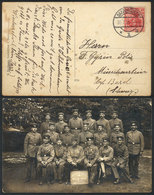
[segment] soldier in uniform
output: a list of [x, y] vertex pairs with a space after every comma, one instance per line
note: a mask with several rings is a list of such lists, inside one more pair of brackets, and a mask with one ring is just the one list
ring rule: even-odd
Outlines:
[[[126, 145], [124, 143], [124, 137], [122, 136], [118, 136], [117, 139], [118, 139], [117, 144], [114, 148], [114, 159], [113, 166], [116, 166], [118, 170], [119, 171], [122, 172], [126, 179], [131, 183], [133, 183], [133, 182], [129, 176], [127, 171], [126, 168], [126, 167], [128, 163], [128, 149]], [[118, 172], [116, 174], [116, 181], [113, 183], [116, 184], [120, 183], [120, 177]]]
[[123, 136], [124, 138], [124, 133], [120, 131], [120, 125], [119, 124], [115, 124], [114, 129], [111, 134], [110, 137], [110, 144], [113, 149], [117, 143], [117, 137], [119, 136]]
[[51, 135], [50, 136], [51, 144], [54, 144], [52, 145], [56, 144], [58, 139], [59, 139], [59, 135], [55, 130], [55, 124], [52, 122], [50, 122], [49, 125], [49, 129], [47, 130], [47, 134]]
[[41, 135], [38, 133], [37, 132], [37, 125], [34, 123], [31, 128], [31, 132], [27, 133], [27, 134], [24, 141], [24, 151], [25, 155], [27, 158], [27, 174], [25, 182], [29, 182], [31, 180], [32, 170], [33, 165], [36, 171], [37, 161], [36, 157], [38, 149], [38, 148], [42, 141]]
[[98, 131], [97, 129], [98, 132], [94, 134], [94, 142], [95, 144], [99, 149], [102, 145], [102, 140], [107, 137], [108, 137], [108, 136], [105, 129], [103, 125], [98, 125]]
[[112, 119], [109, 120], [110, 127], [111, 129], [111, 134], [113, 132], [115, 124], [118, 124], [120, 127], [120, 131], [123, 132], [123, 124], [122, 119], [121, 121], [118, 117], [118, 115], [116, 111], [113, 111], [112, 114]]
[[85, 153], [84, 152], [85, 156], [84, 161], [85, 168], [87, 168], [89, 177], [89, 185], [91, 185], [95, 183], [97, 175], [97, 160], [99, 156], [99, 152], [97, 146], [96, 147], [93, 143], [93, 137], [87, 137], [87, 146], [84, 151]]
[[38, 164], [37, 167], [39, 179], [39, 185], [42, 185], [43, 184], [42, 180], [42, 176], [43, 174], [41, 173], [45, 172], [46, 178], [48, 185], [51, 181], [51, 176], [53, 176], [53, 161], [55, 154], [53, 146], [50, 143], [50, 136], [48, 134], [44, 134], [43, 137], [43, 144], [39, 147], [37, 155]]
[[144, 148], [144, 139], [143, 134], [139, 131], [137, 130], [137, 126], [135, 121], [134, 120], [131, 124], [131, 130], [127, 132], [126, 137], [126, 143], [128, 147], [129, 155], [129, 172], [131, 177], [134, 178], [139, 179], [138, 172], [139, 159], [140, 155], [142, 155]]
[[50, 129], [49, 128], [50, 117], [50, 113], [46, 113], [45, 120], [41, 125], [40, 128], [40, 132], [42, 136], [45, 132], [46, 134], [46, 130]]
[[68, 124], [64, 122], [64, 113], [60, 112], [59, 114], [58, 112], [58, 117], [59, 121], [55, 124], [55, 130], [60, 134], [62, 134], [64, 130], [64, 126]]
[[54, 175], [54, 180], [60, 183], [60, 185], [63, 181], [64, 175], [64, 168], [66, 161], [66, 148], [62, 145], [62, 141], [60, 140], [58, 140], [56, 146], [54, 147], [55, 151], [55, 156], [53, 165]]
[[62, 140], [63, 145], [67, 148], [72, 145], [72, 139], [74, 136], [70, 131], [70, 129], [68, 125], [65, 125], [64, 128], [64, 133], [60, 135], [60, 139]]
[[88, 128], [90, 132], [94, 134], [97, 129], [96, 120], [94, 119], [92, 119], [92, 111], [91, 110], [87, 110], [86, 113], [86, 120], [85, 118], [84, 123], [88, 123]]
[[67, 178], [66, 184], [68, 183], [70, 179], [69, 180], [70, 176], [70, 172], [74, 169], [81, 169], [83, 166], [84, 155], [84, 151], [82, 147], [78, 145], [78, 139], [77, 137], [73, 137], [72, 142], [72, 146], [69, 147], [67, 153], [67, 160], [66, 169], [65, 173], [69, 174], [65, 177]]
[[97, 127], [99, 125], [103, 125], [105, 128], [106, 132], [108, 135], [109, 137], [110, 135], [111, 130], [110, 127], [109, 122], [106, 118], [105, 120], [105, 111], [100, 111], [100, 117], [98, 121], [97, 119]]
[[101, 174], [102, 172], [103, 174], [103, 178], [106, 178], [106, 165], [112, 168], [112, 170], [115, 176], [116, 176], [117, 171], [116, 167], [112, 165], [113, 161], [113, 158], [114, 152], [113, 148], [109, 146], [109, 140], [108, 138], [104, 138], [103, 141], [103, 145], [99, 150], [99, 156], [98, 160], [99, 164], [99, 175], [97, 184], [100, 184]]
[[86, 138], [91, 137], [93, 137], [93, 134], [92, 133], [88, 131], [88, 123], [85, 123], [84, 121], [83, 126], [83, 130], [80, 134], [79, 132], [79, 138], [78, 136], [79, 141], [79, 145], [83, 147], [84, 148], [85, 148], [87, 140]]
[[71, 130], [71, 131], [75, 136], [79, 134], [81, 132], [83, 125], [83, 120], [82, 119], [78, 117], [78, 109], [73, 109], [73, 116], [69, 121], [69, 126]]

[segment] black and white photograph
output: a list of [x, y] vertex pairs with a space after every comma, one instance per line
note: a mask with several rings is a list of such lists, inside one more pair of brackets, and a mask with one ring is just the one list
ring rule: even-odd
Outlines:
[[127, 98], [79, 97], [67, 97], [34, 98], [30, 97], [10, 98], [2, 98], [2, 142], [3, 146], [2, 151], [2, 191], [5, 193], [135, 193], [148, 193], [152, 191], [152, 98]]

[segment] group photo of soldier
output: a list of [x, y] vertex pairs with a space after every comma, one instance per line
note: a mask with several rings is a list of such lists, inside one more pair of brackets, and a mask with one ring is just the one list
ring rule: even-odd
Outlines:
[[[45, 120], [39, 128], [35, 122], [31, 126], [31, 131], [26, 136], [24, 142], [24, 151], [27, 158], [27, 173], [25, 182], [30, 182], [32, 167], [34, 165], [36, 170], [36, 174], [39, 180], [39, 185], [43, 185], [43, 177], [49, 185], [55, 182], [70, 184], [70, 172], [74, 170], [88, 170], [89, 185], [95, 184], [100, 184], [106, 177], [106, 168], [110, 167], [113, 173], [114, 180], [114, 184], [120, 184], [120, 177], [121, 171], [128, 182], [133, 183], [133, 179], [139, 179], [138, 167], [139, 163], [139, 158], [142, 154], [144, 149], [144, 138], [142, 133], [138, 129], [136, 121], [131, 121], [130, 126], [130, 131], [128, 131], [126, 135], [123, 132], [123, 122], [118, 117], [117, 111], [113, 111], [110, 120], [105, 119], [105, 110], [101, 110], [99, 113], [99, 118], [97, 121], [92, 118], [92, 110], [85, 110], [86, 119], [84, 120], [78, 116], [79, 114], [78, 109], [72, 109], [72, 116], [67, 123], [63, 121], [65, 116], [63, 112], [58, 112], [58, 120], [55, 124], [51, 119], [52, 119], [50, 112], [45, 115]], [[125, 169], [129, 163], [129, 172]]]
[[[25, 160], [23, 176], [23, 183], [28, 184], [35, 182], [40, 186], [46, 185], [51, 186], [58, 184], [63, 184], [67, 186], [72, 185], [71, 173], [74, 171], [87, 171], [88, 177], [88, 187], [102, 186], [107, 182], [116, 186], [120, 186], [124, 184], [131, 184], [132, 187], [138, 181], [142, 181], [142, 172], [139, 168], [145, 146], [147, 143], [147, 137], [144, 132], [142, 127], [144, 124], [137, 116], [139, 112], [133, 109], [133, 107], [130, 103], [129, 111], [125, 101], [123, 105], [123, 100], [110, 98], [110, 101], [99, 98], [100, 104], [96, 105], [96, 101], [91, 103], [93, 106], [88, 106], [90, 103], [81, 98], [81, 102], [77, 99], [72, 99], [71, 106], [65, 102], [60, 102], [65, 104], [64, 109], [62, 109], [63, 104], [59, 106], [59, 99], [53, 102], [54, 106], [50, 107], [41, 106], [45, 104], [42, 98], [38, 105], [34, 99], [26, 100], [20, 103], [16, 101], [16, 113], [20, 110], [17, 106], [19, 105], [22, 109], [20, 113], [24, 114], [19, 114], [19, 122], [13, 124], [14, 115], [8, 118], [8, 115], [4, 115], [9, 125], [9, 129], [19, 129], [23, 132], [26, 129], [24, 136], [20, 141], [23, 146], [23, 153]], [[34, 102], [37, 107], [37, 112], [29, 113], [30, 108], [29, 104], [34, 105]], [[5, 109], [11, 103], [6, 101]], [[43, 115], [39, 113], [39, 109], [42, 110]], [[142, 118], [146, 117], [140, 111]], [[7, 144], [6, 137], [5, 139], [5, 148]], [[105, 104], [107, 105], [101, 105], [103, 100]], [[132, 116], [127, 119], [127, 115]], [[15, 128], [11, 128], [14, 124]], [[21, 104], [26, 105], [22, 107]], [[25, 114], [23, 110], [26, 110]]]

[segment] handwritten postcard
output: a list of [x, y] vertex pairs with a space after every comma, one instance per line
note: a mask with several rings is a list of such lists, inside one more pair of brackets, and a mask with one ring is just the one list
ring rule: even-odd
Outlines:
[[16, 96], [98, 96], [146, 96], [151, 95], [151, 2], [27, 2], [4, 2], [2, 6], [2, 94]]

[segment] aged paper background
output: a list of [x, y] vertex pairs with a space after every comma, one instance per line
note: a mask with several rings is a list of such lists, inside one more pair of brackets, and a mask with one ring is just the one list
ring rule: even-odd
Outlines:
[[[77, 95], [88, 96], [145, 96], [151, 94], [151, 6], [150, 2], [51, 2], [38, 3], [36, 2], [20, 2], [20, 4], [15, 2], [3, 3], [2, 10], [2, 67], [2, 91], [3, 95], [11, 95], [16, 96], [21, 95], [28, 96], [26, 95], [54, 96], [69, 95], [73, 96]], [[120, 28], [119, 34], [117, 33], [118, 25], [126, 24], [124, 16], [121, 12], [126, 7], [131, 7], [141, 12], [142, 18], [144, 20], [141, 32], [132, 31], [127, 38], [124, 28]], [[119, 13], [119, 19], [115, 19]], [[125, 35], [121, 37], [120, 33]], [[134, 15], [130, 13], [131, 17]]]

